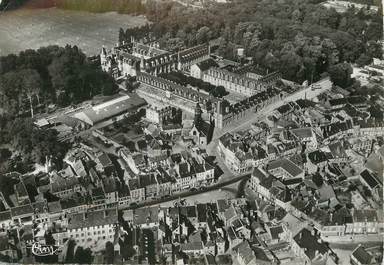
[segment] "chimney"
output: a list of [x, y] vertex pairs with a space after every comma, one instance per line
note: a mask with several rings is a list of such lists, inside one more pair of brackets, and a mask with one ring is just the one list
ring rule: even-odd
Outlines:
[[315, 250], [315, 256], [316, 258], [319, 254], [319, 251], [317, 250]]

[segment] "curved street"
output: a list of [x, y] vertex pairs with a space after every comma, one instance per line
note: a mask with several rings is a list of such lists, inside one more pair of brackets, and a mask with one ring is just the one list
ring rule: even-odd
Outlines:
[[251, 175], [249, 172], [248, 174], [244, 174], [239, 176], [237, 176], [232, 179], [221, 182], [216, 183], [216, 184], [209, 186], [204, 189], [195, 191], [190, 191], [174, 194], [172, 196], [155, 200], [147, 201], [140, 203], [136, 205], [131, 205], [127, 206], [119, 207], [119, 210], [128, 209], [135, 209], [139, 208], [146, 207], [162, 203], [167, 202], [181, 198], [184, 198], [195, 195], [205, 193], [225, 187], [236, 183], [240, 181], [239, 186], [245, 187], [244, 186], [246, 182], [250, 177]]

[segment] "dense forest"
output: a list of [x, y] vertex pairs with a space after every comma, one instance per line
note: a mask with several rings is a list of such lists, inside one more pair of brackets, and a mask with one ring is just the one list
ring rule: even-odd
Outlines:
[[[76, 47], [67, 46], [63, 48], [55, 45], [34, 50], [27, 50], [17, 55], [11, 54], [0, 58], [0, 145], [5, 145], [8, 149], [0, 149], [0, 173], [12, 170], [22, 172], [29, 171], [28, 166], [35, 163], [44, 163], [47, 157], [52, 157], [53, 162], [59, 166], [68, 147], [67, 145], [58, 141], [58, 134], [56, 130], [39, 130], [33, 124], [31, 117], [37, 111], [45, 111], [49, 104], [55, 104], [59, 106], [66, 106], [78, 103], [91, 98], [97, 94], [109, 95], [115, 93], [117, 89], [116, 85], [110, 75], [101, 71], [98, 66], [87, 60], [86, 56]], [[7, 159], [12, 155], [12, 160]]]
[[69, 144], [57, 141], [58, 132], [53, 129], [39, 129], [34, 126], [33, 121], [29, 118], [17, 118], [13, 120], [7, 120], [2, 117], [0, 119], [1, 124], [0, 125], [0, 145], [8, 147], [6, 148], [0, 149], [0, 174], [11, 171], [17, 171], [21, 173], [25, 173], [30, 171], [35, 163], [44, 164], [49, 157], [55, 166], [62, 168], [62, 161], [69, 147]]
[[[342, 14], [333, 9], [324, 8], [317, 0], [241, 0], [225, 5], [213, 5], [203, 9], [189, 9], [172, 2], [147, 1], [146, 14], [149, 20], [154, 22], [151, 30], [160, 40], [162, 46], [177, 49], [211, 41], [218, 46], [217, 52], [224, 57], [235, 59], [235, 49], [241, 47], [245, 49], [246, 56], [253, 57], [257, 64], [272, 71], [279, 70], [283, 73], [284, 78], [299, 82], [319, 79], [321, 74], [329, 70], [331, 66], [346, 62], [361, 65], [369, 64], [373, 57], [382, 58], [381, 41], [383, 33], [381, 7], [375, 15], [365, 10], [359, 10], [352, 7]], [[131, 35], [135, 33], [135, 29], [121, 30], [119, 38], [129, 40]]]
[[117, 88], [112, 78], [106, 73], [102, 72], [98, 65], [95, 65], [87, 60], [86, 56], [75, 46], [58, 47], [58, 46], [41, 47], [37, 50], [27, 50], [22, 52], [18, 55], [11, 54], [0, 58], [0, 111], [10, 116], [28, 114], [32, 116], [35, 108], [47, 107], [51, 102], [60, 106], [67, 106], [71, 104], [75, 104], [91, 98], [97, 94], [109, 95], [114, 93]]

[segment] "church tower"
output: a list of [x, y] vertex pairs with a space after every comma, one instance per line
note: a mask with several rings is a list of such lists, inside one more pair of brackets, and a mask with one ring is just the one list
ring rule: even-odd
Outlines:
[[194, 123], [196, 125], [202, 121], [202, 110], [199, 104], [200, 103], [197, 103], [195, 108], [195, 112]]

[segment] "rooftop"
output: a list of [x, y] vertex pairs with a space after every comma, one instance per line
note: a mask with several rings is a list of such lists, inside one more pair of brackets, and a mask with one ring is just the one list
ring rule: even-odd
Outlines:
[[244, 241], [242, 242], [234, 248], [234, 251], [241, 257], [244, 262], [244, 264], [250, 264], [252, 260], [253, 260], [256, 258], [254, 253], [250, 247], [248, 242], [246, 241]]
[[270, 162], [267, 167], [268, 170], [272, 170], [278, 168], [282, 168], [293, 177], [295, 177], [303, 173], [303, 170], [290, 160], [285, 158], [280, 159], [276, 160]]
[[325, 254], [328, 250], [328, 248], [326, 244], [322, 241], [321, 241], [319, 236], [318, 235], [317, 236], [315, 231], [310, 232], [307, 228], [303, 228], [294, 238], [295, 242], [302, 248], [305, 249], [305, 253], [308, 257], [311, 260], [315, 258], [316, 251], [318, 251], [318, 253]]
[[372, 189], [378, 186], [380, 186], [380, 182], [376, 179], [370, 171], [366, 170], [365, 170], [361, 172], [360, 175], [369, 186]]
[[213, 59], [209, 58], [209, 59], [203, 61], [197, 64], [197, 65], [200, 69], [201, 71], [205, 71], [212, 67], [218, 67], [218, 64]]
[[359, 245], [352, 253], [351, 256], [355, 258], [356, 260], [360, 262], [360, 264], [372, 264], [372, 262], [373, 256], [369, 253], [366, 250], [363, 246]]
[[157, 206], [153, 206], [155, 207], [139, 208], [134, 210], [134, 216], [133, 223], [136, 225], [140, 225], [148, 223], [158, 223], [159, 221], [159, 212], [160, 208]]
[[101, 210], [84, 213], [81, 213], [69, 214], [68, 219], [68, 229], [75, 229], [87, 227], [93, 227], [103, 225], [113, 224], [117, 223], [118, 219], [116, 218], [118, 217], [116, 209], [109, 209], [107, 210]]
[[131, 94], [129, 95], [125, 95], [95, 106], [86, 109], [81, 112], [74, 114], [73, 117], [77, 118], [91, 125], [93, 125], [100, 122], [128, 111], [134, 108], [137, 108], [145, 105], [146, 101], [135, 94]]

